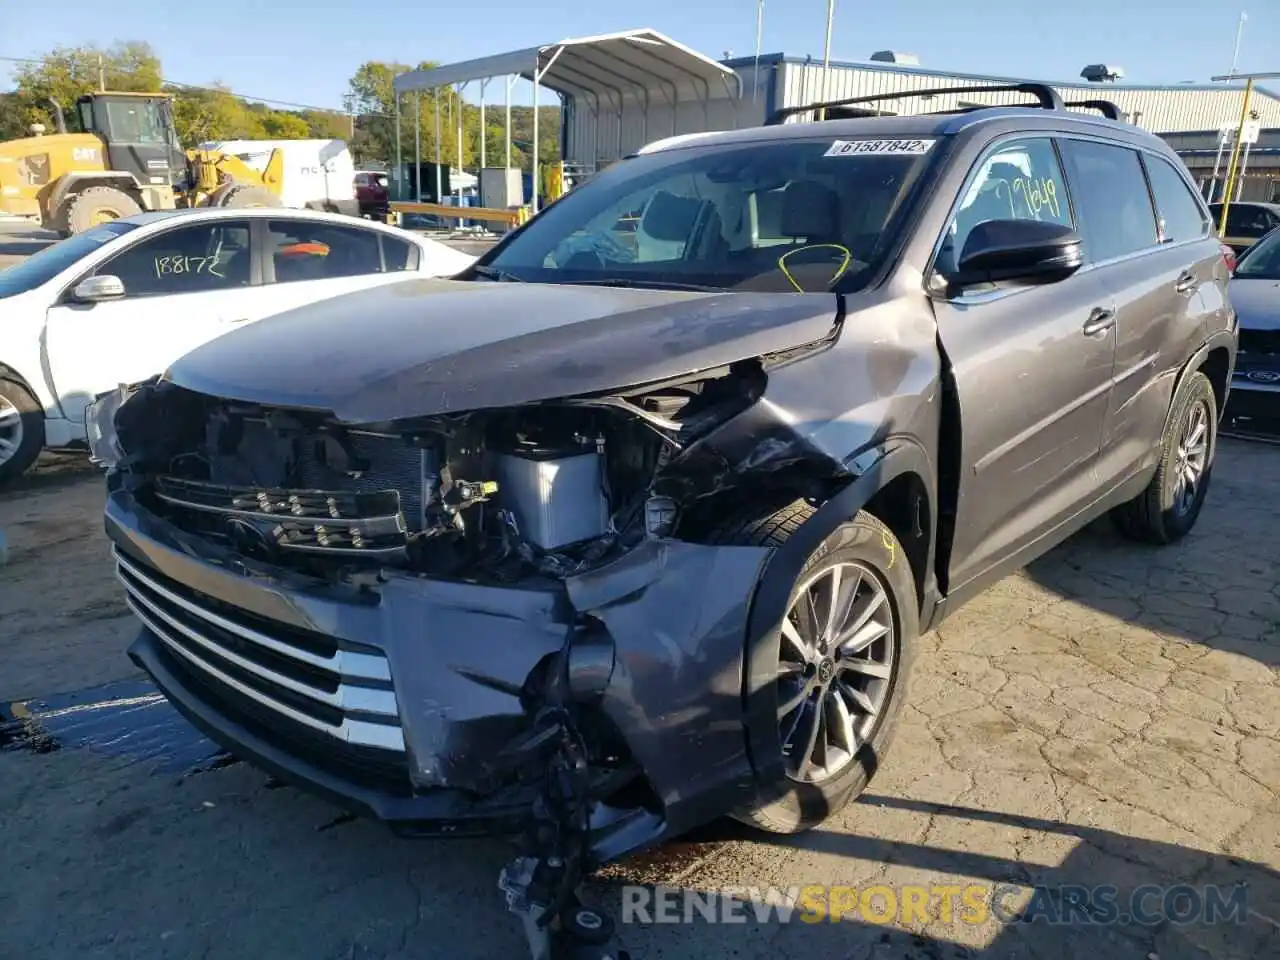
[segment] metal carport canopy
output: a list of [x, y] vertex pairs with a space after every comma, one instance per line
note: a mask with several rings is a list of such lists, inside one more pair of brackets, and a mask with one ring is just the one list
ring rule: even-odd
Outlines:
[[571, 39], [424, 70], [407, 72], [394, 78], [396, 93], [429, 89], [505, 75], [519, 76], [566, 95], [637, 91], [674, 92], [681, 84], [692, 83], [706, 97], [719, 94], [721, 86], [729, 96], [740, 96], [740, 79], [734, 71], [653, 29], [637, 29], [610, 34]]
[[[741, 78], [731, 69], [657, 31], [645, 28], [589, 37], [575, 38], [429, 69], [404, 73], [393, 79], [396, 95], [503, 76], [519, 76], [534, 83], [534, 107], [539, 85], [571, 97], [581, 96], [591, 101], [598, 116], [602, 99], [606, 99], [621, 116], [628, 93], [647, 108], [655, 95], [674, 109], [681, 100], [681, 89], [693, 89], [695, 97], [703, 102], [724, 95], [734, 99], [741, 96]], [[536, 185], [538, 113], [535, 109], [533, 158]], [[535, 185], [534, 210], [538, 207]]]

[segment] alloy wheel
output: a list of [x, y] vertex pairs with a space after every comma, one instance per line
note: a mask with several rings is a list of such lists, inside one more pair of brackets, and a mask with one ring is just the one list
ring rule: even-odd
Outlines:
[[4, 396], [0, 396], [0, 466], [14, 457], [21, 446], [24, 438], [24, 430], [23, 417], [17, 407]]
[[892, 605], [878, 574], [859, 562], [841, 562], [821, 570], [803, 584], [783, 621], [778, 673], [778, 712], [786, 775], [794, 781], [817, 783], [832, 778], [847, 766], [871, 736], [884, 713], [896, 671], [899, 646]]
[[1199, 400], [1192, 404], [1185, 418], [1179, 435], [1174, 467], [1173, 509], [1178, 516], [1185, 516], [1193, 507], [1207, 469], [1211, 436], [1210, 414], [1206, 402]]

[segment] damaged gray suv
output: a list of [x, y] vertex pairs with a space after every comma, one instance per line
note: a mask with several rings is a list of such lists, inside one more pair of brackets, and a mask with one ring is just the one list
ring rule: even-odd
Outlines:
[[1161, 545], [1180, 539], [1194, 526], [1207, 492], [1237, 342], [1224, 257], [1202, 200], [1171, 149], [1095, 102], [1100, 117], [1068, 109], [1050, 88], [1023, 85], [1041, 104], [907, 117], [848, 118], [852, 101], [827, 105], [828, 120], [686, 137], [645, 148], [559, 200], [457, 277], [349, 294], [247, 327], [191, 352], [158, 380], [99, 402], [94, 425], [96, 455], [110, 464], [106, 525], [129, 602], [144, 626], [130, 654], [191, 721], [237, 754], [409, 834], [524, 833], [533, 866], [504, 880], [511, 897], [557, 886], [537, 869], [616, 858], [727, 813], [782, 834], [810, 828], [850, 803], [885, 759], [920, 635], [973, 596], [1108, 511], [1127, 536]]

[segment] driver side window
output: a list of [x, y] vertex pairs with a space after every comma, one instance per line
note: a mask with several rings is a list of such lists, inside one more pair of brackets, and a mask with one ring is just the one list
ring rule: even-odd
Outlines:
[[219, 221], [170, 229], [141, 241], [97, 268], [95, 275], [116, 275], [124, 284], [126, 298], [217, 291], [250, 286], [250, 234], [248, 221]]
[[966, 188], [961, 204], [948, 228], [937, 261], [937, 270], [945, 276], [955, 273], [969, 235], [978, 224], [991, 220], [1028, 219], [1057, 223], [1069, 227], [1074, 227], [1063, 174], [1052, 142], [1049, 138], [1021, 139], [1003, 145], [979, 162], [977, 173]]
[[578, 262], [586, 269], [594, 269], [602, 258], [605, 262], [646, 263], [678, 260], [688, 256], [687, 248], [701, 222], [714, 210], [714, 205], [698, 196], [691, 177], [677, 177], [660, 184], [657, 190], [649, 188], [627, 195], [599, 215], [582, 231], [565, 239], [548, 259], [546, 266], [573, 269]]

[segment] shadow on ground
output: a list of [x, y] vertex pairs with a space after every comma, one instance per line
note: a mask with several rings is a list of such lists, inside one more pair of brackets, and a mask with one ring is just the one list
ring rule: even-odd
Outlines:
[[[859, 898], [844, 901], [845, 916], [837, 922], [802, 908], [786, 923], [760, 923], [751, 903], [739, 913], [747, 921], [711, 926], [695, 908], [692, 923], [643, 923], [623, 928], [648, 957], [715, 955], [930, 960], [1044, 958], [1106, 960], [1244, 960], [1280, 956], [1280, 925], [1275, 916], [1280, 899], [1280, 873], [1260, 863], [1053, 820], [889, 796], [864, 795], [860, 804], [926, 818], [959, 820], [979, 834], [1001, 829], [1014, 837], [1050, 834], [1064, 839], [1071, 847], [1059, 864], [1041, 864], [1014, 856], [819, 830], [787, 838], [769, 837], [725, 820], [622, 867], [606, 897], [619, 908], [628, 895], [617, 887], [651, 861], [670, 857], [670, 851], [737, 842], [777, 850], [784, 859], [799, 860], [811, 855], [884, 865], [894, 878], [866, 881], [850, 867], [849, 879], [837, 879], [873, 896], [868, 914], [860, 914]], [[928, 922], [902, 929], [904, 882], [932, 889]], [[952, 885], [953, 922], [939, 920], [940, 886]], [[977, 885], [984, 891], [986, 910], [961, 901], [960, 888]], [[632, 892], [632, 901], [656, 910], [654, 901]], [[746, 946], [763, 938], [768, 948], [746, 953]], [[826, 877], [800, 878], [798, 884], [834, 882]], [[821, 895], [812, 904], [832, 904]], [[725, 916], [713, 905], [712, 916]]]
[[1280, 568], [1280, 512], [1274, 507], [1280, 494], [1280, 447], [1224, 438], [1220, 446], [1204, 509], [1193, 532], [1178, 544], [1165, 547], [1139, 545], [1120, 538], [1105, 517], [1026, 569], [1026, 578], [1047, 592], [1113, 619], [1167, 637], [1249, 657], [1267, 669], [1280, 667], [1280, 582], [1274, 572]]

